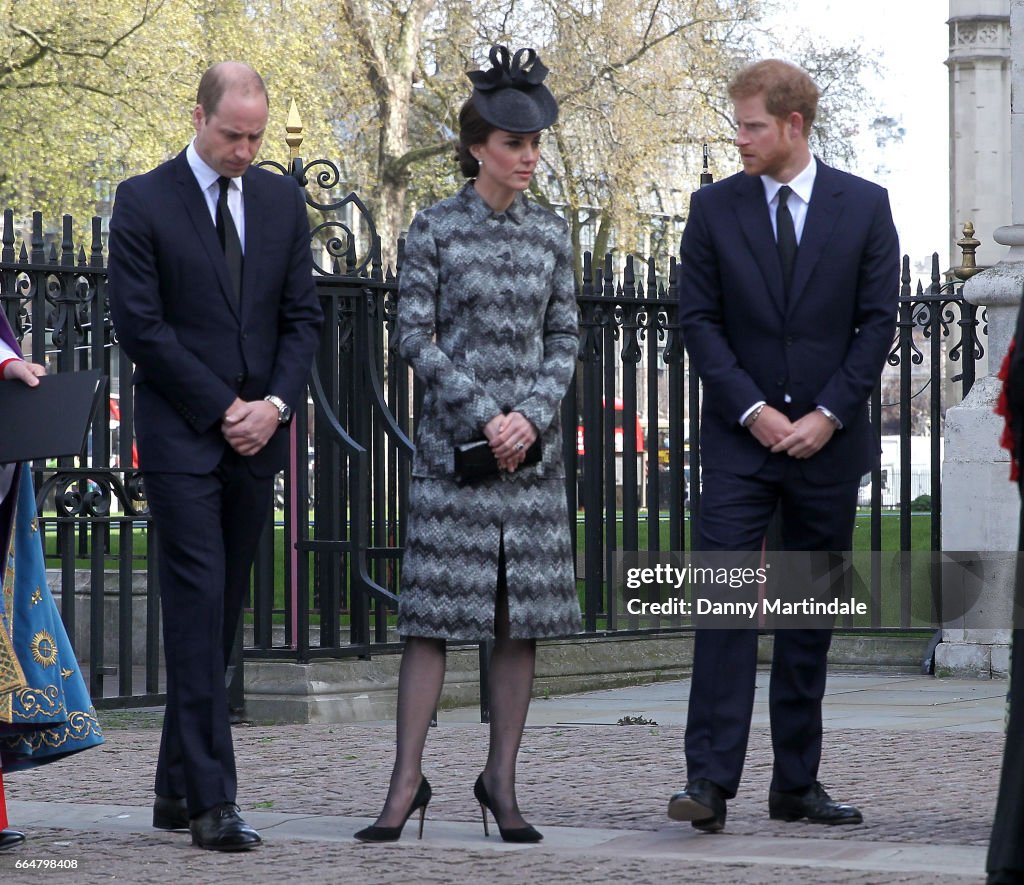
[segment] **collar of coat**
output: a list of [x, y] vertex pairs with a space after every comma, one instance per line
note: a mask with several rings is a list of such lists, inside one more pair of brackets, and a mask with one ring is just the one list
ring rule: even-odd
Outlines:
[[528, 210], [528, 203], [523, 194], [517, 194], [511, 205], [502, 213], [495, 212], [476, 190], [474, 186], [473, 180], [468, 180], [459, 193], [459, 198], [467, 208], [473, 220], [481, 222], [491, 218], [500, 218], [504, 216], [517, 224], [521, 224]]

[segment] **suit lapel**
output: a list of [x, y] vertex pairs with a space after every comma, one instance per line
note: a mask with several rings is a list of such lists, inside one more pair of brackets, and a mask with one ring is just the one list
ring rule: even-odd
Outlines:
[[813, 189], [797, 253], [791, 290], [788, 301], [788, 310], [792, 311], [804, 293], [808, 282], [825, 249], [831, 238], [842, 209], [842, 187], [830, 168], [818, 161]]
[[233, 313], [238, 317], [238, 313], [227, 263], [220, 245], [215, 226], [211, 216], [204, 196], [187, 161], [185, 151], [177, 157], [176, 176], [180, 194], [198, 237], [217, 276], [222, 295]]
[[762, 182], [758, 176], [743, 175], [737, 178], [735, 209], [739, 226], [761, 271], [767, 290], [781, 313], [785, 307], [785, 298], [781, 265]]
[[265, 212], [263, 194], [258, 177], [247, 170], [242, 179], [243, 188], [244, 234], [244, 251], [241, 304], [241, 311], [247, 312], [250, 299], [246, 297], [248, 292], [252, 290], [253, 282], [259, 279], [259, 260], [262, 253], [261, 242], [262, 229], [261, 220], [269, 217]]

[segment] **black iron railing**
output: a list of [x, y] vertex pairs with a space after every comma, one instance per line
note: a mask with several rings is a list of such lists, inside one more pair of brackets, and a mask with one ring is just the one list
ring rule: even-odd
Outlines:
[[[278, 479], [277, 508], [259, 550], [243, 635], [245, 657], [305, 661], [321, 657], [368, 656], [400, 648], [393, 628], [415, 420], [422, 394], [406, 365], [387, 347], [396, 312], [401, 246], [395, 271], [385, 270], [372, 218], [355, 193], [329, 198], [340, 177], [333, 163], [293, 160], [287, 167], [268, 163], [306, 185], [319, 296], [327, 319], [310, 381], [308, 408], [295, 411], [290, 466]], [[131, 367], [117, 345], [107, 309], [103, 235], [99, 219], [92, 220], [88, 248], [74, 245], [72, 218], [65, 216], [59, 235], [46, 235], [38, 212], [21, 234], [9, 209], [5, 214], [0, 259], [0, 303], [26, 350], [58, 372], [98, 367], [109, 377], [111, 393], [92, 429], [85, 458], [33, 465], [51, 580], [98, 704], [154, 703], [161, 692], [159, 618], [153, 539], [134, 457]], [[638, 620], [617, 614], [609, 579], [617, 550], [687, 550], [690, 515], [700, 508], [699, 383], [688, 368], [676, 305], [686, 294], [685, 270], [674, 261], [666, 269], [630, 256], [596, 261], [586, 253], [579, 302], [581, 329], [578, 368], [562, 407], [567, 494], [586, 634], [640, 631]], [[882, 445], [884, 423], [900, 439], [899, 460], [873, 470], [864, 501], [871, 548], [920, 549], [919, 521], [928, 520], [927, 548], [939, 550], [941, 535], [941, 441], [943, 412], [969, 391], [982, 350], [984, 316], [961, 299], [958, 285], [943, 283], [935, 256], [929, 281], [913, 291], [909, 260], [904, 258], [899, 320], [887, 369], [871, 401]], [[873, 627], [910, 628], [915, 579], [908, 568], [900, 577], [897, 623], [883, 622], [880, 607], [870, 614]], [[913, 457], [913, 438], [928, 430], [929, 463]], [[687, 628], [677, 616], [643, 624], [645, 631]]]

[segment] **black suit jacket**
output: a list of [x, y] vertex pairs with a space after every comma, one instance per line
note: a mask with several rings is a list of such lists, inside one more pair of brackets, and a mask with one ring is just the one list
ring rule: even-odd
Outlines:
[[898, 298], [899, 274], [898, 242], [885, 189], [859, 178], [819, 163], [800, 243], [789, 298], [784, 295], [782, 270], [761, 178], [741, 173], [693, 193], [681, 245], [682, 271], [680, 318], [691, 362], [703, 381], [701, 444], [703, 466], [751, 476], [763, 466], [770, 453], [737, 421], [754, 402], [762, 400], [796, 419], [822, 404], [844, 424], [820, 452], [798, 464], [811, 482], [837, 482], [861, 477], [878, 458], [878, 447], [871, 432], [867, 404], [893, 339]]
[[[322, 319], [313, 279], [308, 224], [302, 191], [293, 179], [251, 167], [244, 175], [245, 255], [240, 305], [235, 304], [228, 268], [203, 194], [183, 153], [144, 175], [128, 179], [118, 187], [110, 229], [109, 295], [111, 313], [119, 342], [135, 364], [136, 432], [142, 470], [204, 474], [219, 464], [226, 444], [220, 429], [222, 416], [234, 399], [255, 400], [274, 393], [295, 409], [304, 407], [306, 383]], [[287, 450], [287, 433], [280, 429], [262, 451], [248, 459], [253, 474], [265, 477], [284, 467]]]

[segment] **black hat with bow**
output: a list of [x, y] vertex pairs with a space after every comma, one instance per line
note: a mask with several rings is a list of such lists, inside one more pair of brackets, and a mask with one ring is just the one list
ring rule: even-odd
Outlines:
[[473, 84], [472, 102], [484, 121], [501, 130], [518, 133], [536, 132], [549, 128], [558, 118], [558, 105], [550, 90], [542, 83], [548, 72], [533, 48], [522, 48], [512, 55], [506, 46], [496, 45], [491, 48], [489, 56], [492, 67], [488, 70], [471, 71], [467, 75]]

